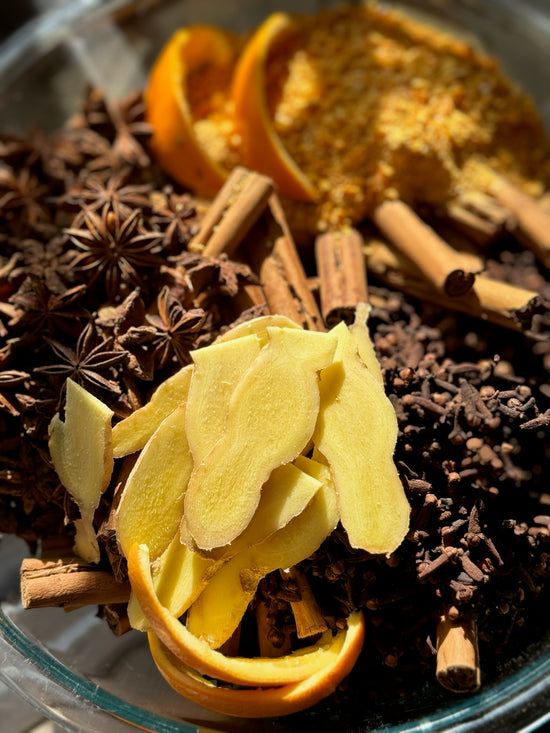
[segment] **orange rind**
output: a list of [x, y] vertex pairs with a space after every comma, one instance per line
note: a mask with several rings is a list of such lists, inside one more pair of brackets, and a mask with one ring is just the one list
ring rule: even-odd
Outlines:
[[171, 687], [185, 697], [211, 710], [222, 714], [246, 718], [259, 718], [283, 716], [304, 710], [316, 704], [334, 692], [343, 679], [350, 673], [362, 649], [365, 630], [363, 613], [357, 612], [350, 615], [347, 630], [337, 633], [337, 652], [329, 664], [302, 680], [294, 683], [270, 687], [261, 687], [234, 689], [218, 686], [211, 680], [207, 679], [185, 664], [166, 647], [154, 633], [149, 632], [148, 637], [151, 652], [158, 669]]
[[245, 165], [271, 177], [274, 181], [280, 194], [298, 201], [313, 202], [317, 196], [315, 189], [304, 173], [297, 165], [286, 149], [277, 133], [269, 110], [266, 87], [265, 67], [270, 49], [275, 42], [286, 34], [292, 33], [295, 27], [295, 22], [291, 15], [283, 13], [275, 13], [268, 17], [250, 38], [238, 60], [234, 71], [231, 95], [234, 105], [234, 114], [236, 130], [241, 139], [241, 151]]
[[194, 130], [194, 125], [197, 115], [206, 114], [192, 104], [189, 86], [191, 79], [200, 74], [204, 80], [204, 88], [208, 86], [209, 98], [205, 100], [205, 107], [214, 100], [215, 95], [227, 96], [231, 75], [237, 56], [238, 43], [234, 34], [208, 25], [192, 25], [179, 30], [167, 42], [152, 68], [145, 93], [146, 118], [152, 127], [151, 147], [155, 157], [162, 168], [179, 183], [192, 189], [195, 193], [207, 196], [214, 195], [224, 183], [228, 172], [214, 160], [202, 146]]
[[333, 638], [330, 632], [325, 632], [318, 642], [278, 658], [260, 657], [254, 658], [226, 656], [195, 636], [161, 604], [156, 594], [151, 573], [149, 551], [147, 545], [135, 543], [127, 556], [129, 577], [133, 592], [149, 623], [151, 629], [167, 648], [182, 662], [201, 674], [238, 685], [277, 686], [299, 682], [336, 663], [341, 651], [342, 638], [338, 633]]

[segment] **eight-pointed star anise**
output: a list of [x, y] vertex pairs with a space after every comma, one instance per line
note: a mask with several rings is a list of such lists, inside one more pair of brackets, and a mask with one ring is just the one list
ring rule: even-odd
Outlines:
[[155, 232], [148, 232], [143, 229], [140, 209], [135, 210], [124, 219], [118, 207], [111, 209], [107, 203], [103, 208], [101, 214], [89, 209], [85, 210], [84, 219], [85, 228], [71, 228], [64, 231], [76, 247], [71, 262], [72, 267], [89, 275], [90, 286], [103, 281], [107, 296], [111, 300], [115, 300], [121, 283], [143, 286], [142, 269], [158, 267], [162, 261], [159, 256], [161, 235]]
[[168, 286], [164, 286], [157, 299], [158, 315], [146, 315], [147, 321], [156, 328], [156, 335], [153, 341], [155, 361], [158, 369], [161, 369], [168, 365], [171, 360], [176, 359], [178, 363], [185, 364], [189, 362], [189, 352], [193, 347], [198, 334], [206, 319], [206, 313], [201, 309], [194, 308], [186, 310]]
[[125, 351], [111, 349], [113, 338], [100, 341], [94, 324], [91, 320], [80, 334], [75, 350], [57, 341], [46, 339], [59, 361], [56, 363], [36, 368], [35, 372], [61, 377], [65, 379], [70, 378], [85, 387], [96, 387], [120, 395], [121, 390], [117, 382], [113, 378], [112, 368], [124, 361], [127, 355]]

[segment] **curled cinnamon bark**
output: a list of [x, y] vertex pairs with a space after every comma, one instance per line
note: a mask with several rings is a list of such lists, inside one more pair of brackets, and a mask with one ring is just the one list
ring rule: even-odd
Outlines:
[[476, 273], [465, 269], [458, 253], [417, 216], [415, 212], [404, 202], [397, 200], [388, 200], [379, 205], [373, 213], [373, 221], [400, 254], [415, 264], [427, 282], [437, 291], [451, 297], [462, 296], [473, 288]]
[[340, 232], [327, 232], [317, 237], [315, 244], [315, 254], [320, 283], [321, 310], [324, 321], [328, 327], [332, 327], [342, 320], [349, 324], [354, 321], [356, 304], [368, 302], [368, 292], [363, 239], [358, 231], [350, 228]]
[[94, 566], [74, 557], [61, 557], [57, 560], [42, 560], [35, 558], [24, 559], [21, 566], [21, 594], [23, 608], [35, 608], [57, 606], [73, 608], [91, 604], [111, 604], [126, 603], [130, 595], [130, 587], [128, 583], [117, 582], [112, 573], [104, 570], [99, 570]]
[[437, 629], [437, 655], [436, 678], [443, 687], [457, 693], [470, 693], [479, 689], [481, 681], [476, 623], [474, 619], [453, 620], [447, 612], [441, 616]]

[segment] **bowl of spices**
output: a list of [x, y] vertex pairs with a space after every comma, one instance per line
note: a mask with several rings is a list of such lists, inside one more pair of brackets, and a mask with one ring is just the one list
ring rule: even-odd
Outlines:
[[0, 451], [0, 551], [6, 572], [1, 587], [0, 676], [6, 684], [67, 730], [292, 731], [309, 725], [320, 731], [536, 729], [549, 719], [550, 467], [550, 256], [548, 48], [550, 9], [507, 2], [299, 3], [97, 2], [65, 3], [34, 17], [0, 46], [2, 128], [0, 132]]

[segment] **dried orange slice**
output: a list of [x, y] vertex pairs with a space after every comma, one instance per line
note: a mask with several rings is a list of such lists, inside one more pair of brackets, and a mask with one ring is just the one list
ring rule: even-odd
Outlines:
[[219, 190], [227, 176], [227, 171], [214, 161], [201, 145], [194, 129], [196, 119], [206, 115], [213, 105], [218, 104], [220, 99], [227, 98], [231, 76], [238, 53], [237, 37], [226, 31], [207, 25], [192, 25], [177, 31], [165, 45], [152, 68], [145, 93], [146, 117], [153, 129], [151, 145], [155, 157], [164, 170], [177, 181], [201, 195], [213, 195]]
[[327, 631], [317, 643], [277, 658], [259, 657], [255, 658], [239, 657], [227, 657], [190, 633], [188, 629], [160, 603], [155, 590], [151, 573], [149, 551], [147, 545], [135, 543], [131, 548], [127, 557], [130, 582], [134, 593], [153, 631], [171, 652], [186, 665], [202, 674], [239, 685], [277, 686], [301, 681], [335, 663], [339, 656], [342, 638], [337, 634], [334, 638]]
[[347, 630], [341, 632], [335, 637], [338, 641], [338, 651], [332, 661], [319, 671], [296, 683], [272, 687], [260, 687], [244, 689], [232, 689], [220, 687], [180, 661], [159, 639], [154, 633], [149, 633], [148, 638], [152, 656], [160, 672], [171, 686], [179, 693], [204, 707], [222, 714], [247, 718], [274, 717], [294, 713], [313, 706], [335, 691], [340, 682], [350, 673], [362, 648], [365, 629], [364, 616], [358, 612], [350, 615]]
[[237, 62], [234, 73], [232, 91], [236, 129], [241, 138], [241, 150], [245, 165], [271, 177], [276, 184], [280, 194], [296, 200], [310, 202], [315, 200], [316, 192], [306, 175], [301, 171], [283, 145], [276, 131], [269, 111], [266, 88], [265, 66], [271, 46], [285, 34], [290, 33], [294, 30], [295, 22], [290, 15], [283, 13], [275, 13], [268, 17], [250, 38]]

